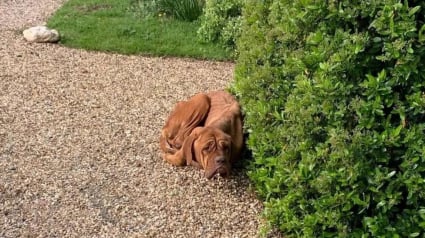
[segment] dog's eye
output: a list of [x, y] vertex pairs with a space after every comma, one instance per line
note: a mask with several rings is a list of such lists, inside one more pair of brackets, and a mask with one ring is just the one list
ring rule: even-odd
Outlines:
[[229, 150], [229, 146], [227, 144], [223, 144], [222, 147], [223, 151], [228, 152]]
[[211, 142], [207, 143], [205, 147], [202, 149], [205, 151], [212, 151], [214, 146], [214, 142]]
[[220, 144], [220, 147], [224, 150], [228, 150], [229, 149], [229, 145], [225, 142], [223, 140]]

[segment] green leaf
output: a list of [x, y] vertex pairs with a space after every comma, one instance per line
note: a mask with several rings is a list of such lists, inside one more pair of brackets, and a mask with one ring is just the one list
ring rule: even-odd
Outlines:
[[392, 130], [392, 135], [391, 133], [392, 137], [397, 137], [399, 136], [402, 129], [403, 129], [403, 125], [399, 125], [396, 129]]
[[388, 173], [386, 177], [388, 178], [386, 179], [393, 177], [396, 173], [396, 171], [391, 171], [393, 172]]
[[408, 14], [410, 16], [412, 16], [418, 12], [421, 8], [421, 6], [417, 6], [411, 9], [410, 10]]
[[425, 24], [423, 24], [419, 31], [419, 34], [418, 39], [420, 43], [424, 43], [425, 41]]

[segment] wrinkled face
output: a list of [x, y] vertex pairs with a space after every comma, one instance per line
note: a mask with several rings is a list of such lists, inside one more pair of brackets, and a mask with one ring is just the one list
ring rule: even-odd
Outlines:
[[205, 171], [205, 176], [209, 179], [218, 174], [224, 177], [229, 176], [231, 167], [230, 161], [231, 151], [231, 137], [218, 129], [212, 128], [203, 128], [198, 137], [195, 141], [193, 147], [193, 148], [197, 163], [198, 161]]

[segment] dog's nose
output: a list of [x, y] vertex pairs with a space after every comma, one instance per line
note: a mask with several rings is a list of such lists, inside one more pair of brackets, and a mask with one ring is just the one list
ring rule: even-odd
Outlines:
[[215, 158], [216, 163], [221, 164], [223, 164], [225, 162], [225, 158], [221, 156]]

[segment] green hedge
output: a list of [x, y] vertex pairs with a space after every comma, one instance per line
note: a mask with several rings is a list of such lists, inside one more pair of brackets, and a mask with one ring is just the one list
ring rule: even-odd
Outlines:
[[265, 215], [270, 223], [276, 226], [289, 237], [425, 237], [425, 28], [424, 24], [425, 2], [384, 0], [366, 1], [341, 0], [337, 1], [275, 0], [256, 1], [248, 0], [244, 9], [244, 18], [242, 34], [238, 43], [239, 56], [236, 68], [236, 79], [232, 89], [240, 99], [245, 115], [245, 125], [249, 133], [248, 146], [252, 151], [255, 159], [252, 164], [250, 175], [260, 196], [265, 199]]
[[227, 49], [232, 51], [235, 50], [236, 40], [239, 36], [241, 32], [242, 16], [242, 8], [244, 0], [206, 0], [205, 8], [204, 9], [204, 13], [201, 17], [201, 26], [198, 30], [198, 35], [200, 39], [206, 42], [219, 42]]

